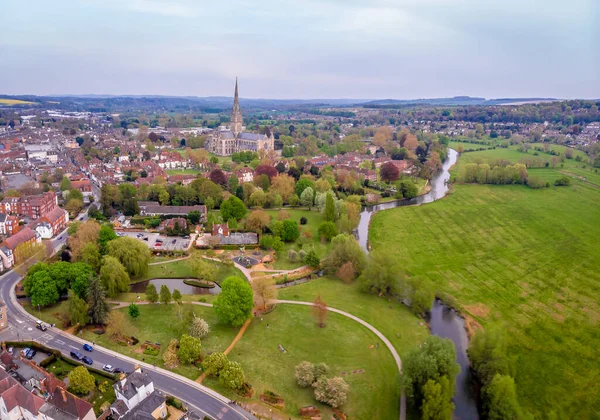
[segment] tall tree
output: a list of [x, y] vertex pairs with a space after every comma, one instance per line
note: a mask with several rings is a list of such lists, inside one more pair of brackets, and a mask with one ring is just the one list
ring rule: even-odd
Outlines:
[[226, 222], [230, 219], [234, 219], [239, 220], [245, 216], [247, 212], [247, 209], [243, 202], [237, 196], [231, 196], [221, 204], [220, 209], [224, 221]]
[[147, 302], [148, 300], [150, 303], [154, 303], [158, 302], [159, 296], [155, 285], [151, 283], [150, 282], [147, 286], [145, 292]]
[[231, 276], [223, 281], [221, 293], [217, 297], [213, 304], [215, 310], [219, 319], [223, 322], [238, 327], [242, 325], [251, 315], [252, 310], [254, 303], [253, 292], [251, 286], [244, 280], [235, 276]]
[[325, 205], [324, 214], [325, 221], [332, 222], [336, 221], [335, 220], [335, 205], [334, 200], [332, 194], [328, 192], [326, 196], [326, 201]]
[[118, 238], [111, 225], [102, 225], [99, 231], [98, 236], [98, 240], [97, 240], [100, 251], [103, 256], [108, 252], [107, 247], [107, 243], [112, 240]]
[[88, 306], [86, 302], [75, 294], [73, 291], [69, 291], [68, 308], [69, 321], [72, 326], [77, 326], [82, 327], [87, 325], [88, 319]]
[[201, 351], [201, 339], [185, 334], [183, 334], [180, 339], [179, 344], [178, 356], [181, 363], [185, 364], [189, 364], [195, 361], [200, 357]]
[[103, 286], [107, 293], [107, 297], [114, 298], [120, 293], [129, 291], [129, 285], [130, 279], [128, 274], [124, 267], [117, 258], [110, 256], [105, 256], [102, 262], [102, 266], [100, 270], [100, 278]]
[[314, 204], [314, 197], [315, 197], [313, 188], [309, 187], [308, 187], [303, 190], [303, 191], [300, 196], [300, 203], [304, 206], [308, 207], [310, 211], [311, 209]]
[[151, 256], [150, 252], [146, 244], [133, 238], [127, 237], [120, 237], [107, 243], [108, 255], [109, 255], [118, 259], [125, 268], [128, 274], [132, 277], [142, 277], [147, 271]]
[[322, 299], [319, 294], [315, 299], [313, 303], [313, 313], [318, 326], [321, 328], [325, 326], [325, 322], [327, 317], [328, 310], [327, 309], [327, 305]]
[[429, 379], [423, 388], [424, 398], [421, 408], [422, 416], [422, 420], [448, 420], [452, 419], [454, 409], [454, 405], [451, 400], [452, 395], [448, 393], [452, 388], [450, 385], [447, 377], [443, 376], [438, 381], [440, 382]]
[[110, 307], [106, 300], [106, 293], [98, 277], [94, 276], [90, 282], [87, 295], [88, 297], [88, 301], [90, 321], [95, 324], [102, 324], [106, 321], [110, 311]]
[[160, 289], [160, 302], [164, 304], [168, 304], [171, 302], [172, 298], [171, 292], [167, 286], [163, 284]]
[[515, 420], [521, 418], [521, 409], [518, 402], [516, 390], [516, 386], [512, 377], [506, 375], [496, 374], [488, 385], [483, 388], [484, 411], [487, 413], [487, 418], [491, 420]]
[[264, 276], [255, 278], [252, 282], [252, 288], [254, 292], [254, 296], [259, 299], [262, 306], [265, 310], [269, 301], [277, 298], [277, 289], [275, 284], [275, 280], [270, 277]]

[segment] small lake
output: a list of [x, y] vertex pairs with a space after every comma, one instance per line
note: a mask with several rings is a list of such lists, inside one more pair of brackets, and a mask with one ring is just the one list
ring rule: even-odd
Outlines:
[[181, 294], [202, 294], [206, 295], [210, 294], [215, 295], [221, 292], [221, 288], [215, 282], [215, 287], [211, 288], [205, 288], [188, 285], [184, 283], [184, 279], [152, 279], [130, 285], [130, 291], [133, 293], [144, 293], [148, 284], [153, 284], [159, 292], [162, 285], [166, 285], [172, 293], [175, 289], [179, 290]]
[[[433, 305], [429, 322], [432, 334], [452, 340], [455, 346], [457, 355], [457, 363], [461, 366], [461, 371], [456, 379], [454, 396], [453, 400], [455, 404], [454, 419], [466, 420], [479, 419], [476, 399], [472, 391], [472, 382], [469, 360], [466, 351], [468, 347], [468, 337], [464, 326], [466, 321], [453, 310], [436, 300]], [[450, 178], [449, 169], [457, 162], [458, 154], [454, 149], [448, 149], [448, 155], [443, 164], [442, 170], [433, 177], [430, 183], [431, 190], [424, 195], [411, 199], [397, 200], [363, 208], [356, 234], [357, 239], [362, 248], [368, 253], [368, 233], [370, 221], [374, 212], [410, 205], [426, 204], [445, 197], [449, 189], [447, 184]]]

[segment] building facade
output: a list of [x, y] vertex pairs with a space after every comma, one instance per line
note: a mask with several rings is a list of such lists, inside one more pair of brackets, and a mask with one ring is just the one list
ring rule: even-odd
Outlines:
[[233, 106], [232, 108], [229, 127], [220, 127], [209, 137], [206, 147], [209, 152], [222, 156], [228, 156], [236, 152], [245, 151], [249, 151], [258, 152], [262, 150], [274, 150], [274, 137], [270, 129], [264, 134], [247, 132], [243, 131], [244, 127], [241, 109], [239, 103], [237, 78], [236, 81]]

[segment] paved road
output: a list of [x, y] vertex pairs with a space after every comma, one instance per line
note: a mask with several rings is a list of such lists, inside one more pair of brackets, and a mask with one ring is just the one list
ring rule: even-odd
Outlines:
[[[135, 364], [141, 365], [152, 377], [157, 388], [190, 404], [194, 410], [203, 415], [207, 415], [214, 419], [256, 419], [239, 407], [228, 404], [228, 399], [213, 391], [193, 381], [173, 373], [119, 354], [96, 345], [94, 350], [90, 355], [94, 361], [93, 367], [99, 369], [105, 364], [109, 364], [127, 371], [132, 371]], [[35, 328], [35, 322], [36, 318], [29, 314], [17, 303], [14, 291], [14, 287], [21, 277], [16, 271], [10, 271], [0, 277], [0, 299], [4, 301], [7, 306], [9, 327], [0, 334], [3, 341], [12, 339], [37, 341], [51, 348], [59, 350], [64, 355], [68, 357], [71, 350], [76, 349], [80, 350], [85, 342], [77, 337], [67, 334], [56, 328], [49, 328], [45, 333]], [[53, 243], [56, 252], [65, 243], [68, 235], [65, 230]]]

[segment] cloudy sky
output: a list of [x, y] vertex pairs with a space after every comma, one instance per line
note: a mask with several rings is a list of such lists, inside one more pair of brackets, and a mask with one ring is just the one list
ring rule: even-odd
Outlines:
[[150, 94], [204, 96], [231, 96], [235, 77], [240, 77], [240, 96], [253, 98], [426, 98], [446, 96], [600, 98], [600, 0], [165, 0], [2, 0], [0, 16], [0, 94]]

